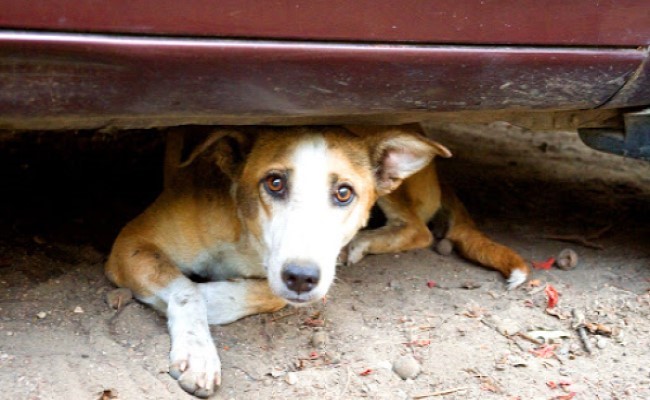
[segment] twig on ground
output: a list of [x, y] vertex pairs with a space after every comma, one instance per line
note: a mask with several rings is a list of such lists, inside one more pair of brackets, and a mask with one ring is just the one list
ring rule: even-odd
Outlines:
[[276, 322], [285, 318], [298, 314], [298, 311], [293, 311], [295, 312], [292, 312], [270, 319], [270, 322]]
[[346, 393], [351, 380], [351, 371], [349, 367], [347, 367], [346, 370], [346, 376], [347, 378], [345, 383], [341, 391], [338, 396], [338, 398], [340, 398]]
[[413, 399], [421, 399], [429, 397], [442, 396], [454, 393], [459, 391], [463, 391], [469, 389], [466, 387], [457, 387], [459, 388], [454, 388], [443, 390], [428, 393], [424, 394], [418, 395], [413, 396]]
[[571, 313], [572, 313], [573, 319], [572, 327], [576, 330], [586, 352], [590, 354], [592, 353], [592, 349], [591, 344], [587, 335], [587, 331], [585, 323], [585, 317], [583, 313], [576, 309], [573, 309]]
[[581, 245], [588, 248], [591, 248], [601, 250], [605, 248], [601, 245], [593, 242], [593, 241], [598, 239], [614, 226], [610, 224], [592, 233], [583, 236], [579, 235], [545, 235], [544, 238], [547, 239], [560, 241], [573, 243]]

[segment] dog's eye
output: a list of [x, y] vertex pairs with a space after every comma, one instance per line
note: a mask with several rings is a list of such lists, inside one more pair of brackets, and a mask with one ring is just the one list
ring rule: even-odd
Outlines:
[[264, 180], [264, 185], [267, 192], [273, 196], [278, 197], [283, 196], [286, 191], [286, 178], [282, 175], [274, 173], [267, 176]]
[[334, 195], [334, 200], [335, 204], [340, 205], [348, 205], [353, 200], [354, 196], [354, 192], [351, 186], [347, 185], [348, 184], [344, 184], [335, 189]]

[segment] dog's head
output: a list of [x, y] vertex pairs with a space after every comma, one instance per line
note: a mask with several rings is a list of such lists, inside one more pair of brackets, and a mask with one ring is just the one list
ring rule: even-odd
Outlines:
[[233, 179], [233, 194], [244, 231], [252, 237], [262, 250], [262, 261], [267, 272], [270, 287], [275, 294], [294, 304], [304, 304], [320, 299], [326, 294], [334, 279], [337, 256], [341, 250], [367, 222], [370, 210], [378, 197], [396, 189], [404, 179], [428, 165], [435, 155], [451, 156], [446, 148], [426, 138], [411, 128], [392, 128], [332, 127], [320, 128], [301, 127], [276, 129], [262, 127], [251, 137], [237, 132], [219, 134], [217, 165]]

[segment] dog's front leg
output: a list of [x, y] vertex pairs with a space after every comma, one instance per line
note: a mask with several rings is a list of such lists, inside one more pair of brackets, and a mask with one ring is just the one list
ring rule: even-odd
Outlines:
[[209, 331], [206, 301], [201, 292], [198, 285], [183, 275], [170, 258], [157, 246], [125, 234], [117, 239], [106, 266], [107, 276], [117, 285], [131, 289], [139, 300], [152, 306], [167, 316], [171, 341], [170, 364], [170, 375], [177, 379], [183, 389], [200, 397], [206, 397], [213, 393], [221, 381], [221, 370], [220, 361]]
[[160, 292], [159, 297], [166, 298], [167, 304], [166, 312], [171, 340], [170, 365], [170, 373], [179, 383], [184, 390], [199, 397], [209, 397], [221, 383], [221, 366], [219, 357], [211, 336], [208, 324], [208, 310], [207, 303], [198, 285], [184, 277], [179, 277]]
[[379, 199], [377, 203], [388, 219], [386, 226], [377, 229], [362, 231], [357, 234], [349, 244], [347, 250], [347, 264], [354, 264], [358, 262], [367, 254], [374, 254], [393, 253], [422, 248], [430, 246], [433, 240], [431, 232], [414, 209], [405, 201], [399, 197], [389, 195]]
[[197, 284], [207, 306], [207, 316], [209, 324], [227, 324], [249, 315], [276, 311], [286, 306], [286, 301], [272, 293], [266, 279], [241, 279], [243, 280], [212, 282]]

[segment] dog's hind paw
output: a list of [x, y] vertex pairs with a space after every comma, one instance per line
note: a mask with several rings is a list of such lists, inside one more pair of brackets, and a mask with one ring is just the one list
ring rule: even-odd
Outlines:
[[187, 392], [201, 398], [206, 398], [210, 396], [217, 390], [221, 383], [221, 366], [220, 361], [215, 348], [210, 349], [205, 349], [201, 352], [194, 352], [178, 357], [174, 357], [176, 352], [172, 351], [171, 361], [169, 372], [172, 377], [178, 380], [180, 386]]

